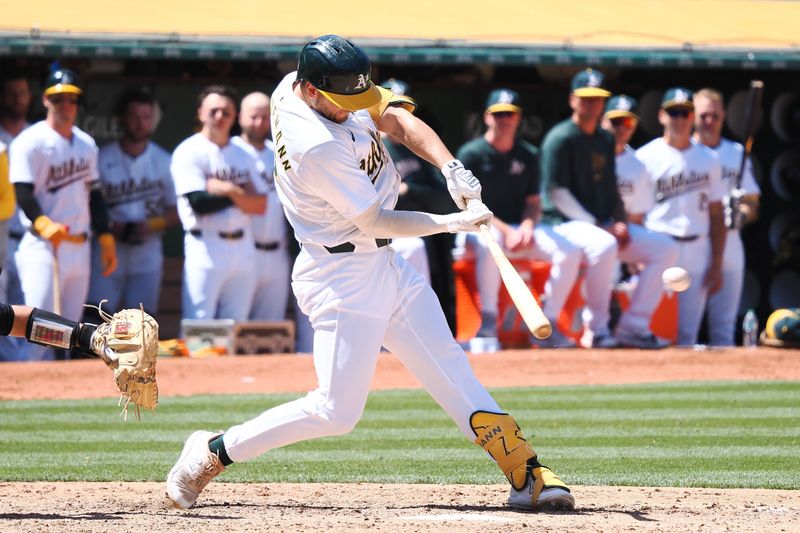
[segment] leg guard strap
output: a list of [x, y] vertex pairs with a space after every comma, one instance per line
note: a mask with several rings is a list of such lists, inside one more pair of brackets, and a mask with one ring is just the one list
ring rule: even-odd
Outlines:
[[530, 464], [530, 472], [533, 479], [533, 484], [531, 494], [532, 505], [535, 507], [539, 499], [542, 489], [558, 487], [564, 489], [569, 492], [567, 485], [561, 480], [547, 467], [540, 464], [535, 458]]
[[535, 461], [536, 455], [530, 444], [525, 439], [521, 430], [511, 415], [503, 413], [494, 413], [482, 411], [475, 411], [470, 418], [470, 424], [476, 436], [475, 443], [483, 448], [495, 460], [514, 488], [521, 490], [527, 482], [528, 462], [531, 458]]

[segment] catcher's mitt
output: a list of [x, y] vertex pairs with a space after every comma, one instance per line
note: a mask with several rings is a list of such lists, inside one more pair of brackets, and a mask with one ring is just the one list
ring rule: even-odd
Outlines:
[[91, 349], [113, 370], [116, 383], [121, 394], [120, 403], [125, 402], [121, 415], [127, 417], [129, 404], [133, 403], [135, 407], [134, 414], [140, 420], [140, 408], [155, 410], [158, 402], [158, 391], [156, 379], [156, 364], [158, 348], [158, 325], [154, 318], [141, 309], [124, 309], [111, 316], [98, 307], [98, 311], [105, 322], [98, 326], [91, 339]]

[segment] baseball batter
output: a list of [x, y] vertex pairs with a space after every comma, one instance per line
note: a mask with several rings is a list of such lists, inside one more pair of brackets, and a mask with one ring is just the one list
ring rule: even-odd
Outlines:
[[448, 216], [392, 209], [398, 197], [399, 176], [381, 144], [379, 130], [413, 148], [420, 156], [442, 168], [458, 206], [465, 209], [467, 200], [480, 198], [480, 187], [476, 179], [451, 155], [433, 131], [403, 108], [390, 105], [393, 93], [377, 88], [370, 79], [370, 63], [365, 53], [351, 42], [332, 34], [310, 41], [301, 52], [297, 72], [287, 75], [272, 94], [272, 129], [276, 150], [277, 188], [287, 216], [302, 247], [293, 270], [293, 289], [303, 310], [309, 314], [315, 330], [314, 362], [320, 386], [303, 398], [276, 407], [221, 434], [198, 430], [189, 437], [178, 461], [167, 477], [167, 493], [177, 507], [190, 508], [206, 484], [229, 464], [248, 460], [273, 449], [302, 440], [350, 432], [362, 415], [380, 347], [385, 346], [407, 366], [468, 437], [484, 448], [498, 463], [512, 484], [510, 504], [524, 508], [572, 508], [575, 501], [564, 484], [548, 469], [542, 466], [513, 418], [502, 411], [473, 374], [463, 351], [453, 339], [432, 289], [412, 267], [387, 245], [390, 237], [428, 235], [436, 232], [473, 230], [477, 224], [491, 220], [491, 212], [477, 201], [468, 210]]
[[269, 140], [270, 124], [269, 97], [265, 94], [256, 91], [242, 98], [239, 120], [242, 131], [241, 136], [233, 137], [232, 142], [250, 153], [259, 166], [260, 172], [258, 178], [262, 180], [267, 194], [267, 203], [266, 212], [262, 215], [253, 215], [251, 219], [256, 251], [255, 289], [249, 319], [254, 320], [281, 320], [285, 319], [289, 295], [290, 273], [290, 260], [287, 238], [287, 222], [275, 189], [274, 174], [274, 153], [273, 142]]
[[[94, 231], [100, 243], [103, 273], [108, 276], [116, 267], [115, 241], [109, 227], [105, 203], [97, 184], [97, 147], [93, 139], [75, 126], [79, 98], [82, 93], [74, 73], [65, 69], [53, 71], [47, 81], [42, 99], [47, 112], [47, 118], [24, 130], [14, 141], [10, 153], [10, 173], [20, 209], [20, 220], [26, 231], [15, 254], [16, 261], [26, 305], [46, 309], [54, 309], [55, 296], [53, 292], [54, 258], [58, 254], [60, 289], [59, 297], [65, 318], [79, 321], [88, 290], [90, 270], [90, 231]], [[52, 352], [31, 348], [29, 354], [32, 359], [53, 357]]]
[[198, 97], [198, 118], [203, 126], [200, 132], [183, 141], [174, 151], [171, 164], [171, 172], [178, 201], [178, 212], [185, 232], [184, 246], [183, 317], [191, 319], [229, 318], [236, 320], [246, 320], [250, 311], [255, 283], [255, 251], [250, 215], [263, 214], [266, 206], [266, 192], [255, 160], [245, 149], [230, 141], [230, 131], [236, 117], [237, 97], [230, 88], [215, 85], [205, 88]]
[[721, 203], [725, 191], [721, 178], [721, 169], [718, 156], [710, 149], [690, 139], [694, 110], [691, 91], [684, 88], [673, 88], [665, 92], [659, 114], [659, 121], [664, 127], [664, 137], [655, 139], [637, 150], [637, 156], [645, 165], [653, 181], [655, 194], [655, 207], [647, 214], [646, 225], [649, 229], [670, 235], [679, 245], [679, 256], [677, 265], [687, 270], [692, 278], [691, 287], [678, 295], [679, 311], [678, 345], [695, 345], [708, 294], [718, 290], [722, 282], [722, 258], [726, 236]]
[[721, 132], [725, 119], [724, 101], [721, 93], [712, 89], [703, 89], [694, 94], [695, 116], [695, 127], [694, 140], [714, 150], [719, 157], [726, 194], [723, 198], [725, 221], [728, 229], [722, 263], [722, 287], [708, 297], [707, 313], [709, 345], [730, 346], [735, 345], [734, 338], [744, 280], [745, 254], [740, 234], [740, 227], [757, 219], [760, 190], [754, 178], [751, 160], [747, 160], [741, 180], [741, 187], [737, 189], [736, 184], [744, 149], [741, 144], [722, 137]]
[[112, 313], [123, 308], [137, 308], [141, 302], [151, 315], [158, 310], [158, 301], [161, 285], [163, 258], [161, 238], [164, 228], [178, 224], [175, 193], [170, 174], [170, 154], [150, 140], [155, 124], [155, 102], [151, 95], [140, 90], [125, 93], [120, 103], [120, 116], [123, 133], [121, 139], [105, 146], [99, 153], [99, 168], [100, 182], [110, 213], [112, 228], [118, 243], [119, 268], [109, 276], [102, 276], [98, 267], [101, 257], [99, 246], [94, 242], [93, 259], [94, 265], [90, 282], [89, 303], [108, 299], [106, 306]]

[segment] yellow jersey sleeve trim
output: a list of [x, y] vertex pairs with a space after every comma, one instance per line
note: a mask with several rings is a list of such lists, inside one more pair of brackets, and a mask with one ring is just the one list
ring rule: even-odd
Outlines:
[[415, 101], [410, 97], [394, 94], [389, 90], [379, 86], [378, 89], [381, 95], [381, 101], [367, 109], [376, 125], [388, 106], [398, 106], [402, 107], [411, 113], [415, 111], [417, 106]]

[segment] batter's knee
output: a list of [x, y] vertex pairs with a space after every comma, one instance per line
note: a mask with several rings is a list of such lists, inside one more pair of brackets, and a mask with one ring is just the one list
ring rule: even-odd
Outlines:
[[347, 434], [353, 430], [362, 416], [362, 410], [355, 413], [340, 412], [339, 410], [329, 410], [321, 417], [323, 421], [326, 435], [334, 436]]

